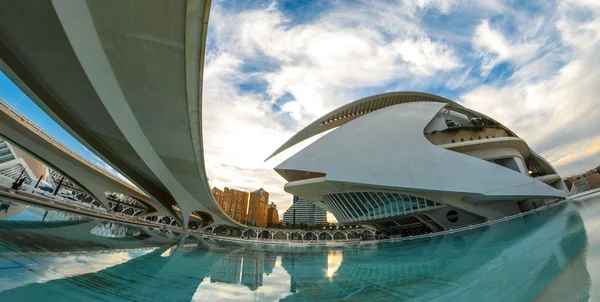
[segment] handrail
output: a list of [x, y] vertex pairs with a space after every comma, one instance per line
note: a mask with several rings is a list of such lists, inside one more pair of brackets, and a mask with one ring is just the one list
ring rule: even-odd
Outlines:
[[560, 202], [542, 206], [532, 210], [508, 216], [498, 219], [474, 225], [432, 233], [412, 236], [401, 237], [386, 239], [377, 239], [364, 241], [356, 239], [346, 239], [330, 240], [326, 239], [322, 241], [308, 240], [299, 240], [273, 239], [264, 239], [248, 238], [250, 239], [235, 237], [223, 236], [203, 233], [204, 235], [210, 238], [217, 238], [219, 239], [261, 243], [276, 242], [321, 243], [331, 242], [340, 243], [350, 243], [354, 242], [363, 243], [367, 242], [374, 243], [403, 241], [420, 239], [433, 237], [465, 231], [477, 229], [483, 227], [492, 225], [539, 212], [560, 204]]
[[283, 239], [264, 239], [248, 238], [250, 239], [245, 238], [224, 236], [216, 235], [211, 235], [205, 234], [203, 235], [209, 238], [225, 240], [240, 241], [252, 243], [267, 243], [271, 242], [278, 243], [294, 243], [315, 244], [340, 243], [344, 243], [361, 242], [361, 239], [338, 239], [330, 240], [326, 239], [317, 241], [318, 240], [297, 240], [289, 239], [291, 240]]
[[74, 158], [87, 165], [106, 176], [131, 189], [145, 196], [148, 196], [136, 186], [128, 183], [114, 176], [97, 163], [90, 160], [84, 157], [61, 142], [48, 133], [17, 110], [5, 100], [0, 97], [0, 106], [17, 121], [24, 125], [31, 130], [35, 130], [35, 132], [43, 138]]
[[545, 205], [538, 208], [512, 215], [490, 221], [484, 222], [479, 224], [462, 227], [456, 229], [452, 229], [426, 234], [411, 236], [401, 237], [386, 239], [378, 240], [381, 242], [390, 242], [399, 241], [420, 239], [425, 238], [429, 238], [441, 235], [450, 234], [463, 231], [471, 230], [479, 228], [496, 224], [501, 222], [505, 222], [513, 219], [525, 216], [541, 211], [545, 210], [554, 205], [555, 204]]

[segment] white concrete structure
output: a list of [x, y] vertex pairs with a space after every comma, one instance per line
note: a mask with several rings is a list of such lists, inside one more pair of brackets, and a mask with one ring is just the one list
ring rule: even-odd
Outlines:
[[0, 174], [15, 180], [20, 176], [26, 179], [25, 183], [28, 184], [39, 179], [42, 184], [54, 187], [54, 183], [50, 175], [50, 171], [45, 165], [28, 154], [16, 148], [2, 138], [0, 136]]
[[210, 193], [204, 166], [201, 117], [202, 76], [210, 0], [107, 0], [33, 0], [0, 3], [0, 69], [42, 109], [75, 138], [138, 187], [164, 209], [186, 225], [192, 212], [202, 217], [204, 223], [238, 225], [221, 211]]
[[415, 92], [398, 92], [372, 96], [343, 106], [327, 114], [299, 132], [275, 152], [272, 156], [305, 139], [334, 128], [338, 127], [277, 166], [275, 170], [288, 181], [284, 190], [319, 204], [333, 213], [340, 222], [372, 224], [384, 229], [410, 229], [406, 234], [412, 234], [447, 229], [499, 218], [531, 209], [541, 205], [548, 199], [564, 198], [567, 194], [566, 186], [550, 164], [531, 150], [526, 143], [506, 127], [486, 116], [439, 96]]
[[[169, 213], [162, 204], [155, 201], [134, 186], [126, 184], [88, 161], [83, 161], [80, 157], [74, 156], [75, 152], [67, 148], [47, 133], [43, 131], [35, 124], [22, 115], [17, 115], [15, 109], [0, 100], [0, 123], [1, 135], [18, 148], [13, 148], [16, 154], [20, 154], [16, 159], [28, 158], [27, 167], [43, 166], [46, 171], [46, 165], [68, 177], [81, 189], [97, 200], [109, 211], [110, 207], [110, 200], [106, 197], [106, 192], [111, 192], [123, 194], [136, 198], [148, 206], [148, 215], [165, 215]], [[32, 178], [36, 179], [42, 174], [32, 171]], [[44, 172], [50, 183], [51, 181], [50, 172]], [[39, 172], [40, 169], [31, 169]]]

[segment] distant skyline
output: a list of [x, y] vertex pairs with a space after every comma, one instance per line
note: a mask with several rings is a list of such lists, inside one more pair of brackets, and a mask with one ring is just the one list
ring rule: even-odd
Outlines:
[[[207, 172], [212, 186], [237, 188], [251, 192], [261, 187], [270, 192], [270, 201], [277, 203], [282, 213], [292, 202], [292, 196], [283, 191], [284, 180], [271, 168], [307, 144], [302, 144], [266, 162], [267, 156], [296, 132], [323, 114], [344, 104], [372, 94], [402, 90], [422, 91], [441, 95], [494, 118], [513, 130], [530, 144], [531, 148], [551, 162], [563, 176], [584, 172], [600, 164], [600, 99], [600, 56], [600, 2], [590, 0], [533, 1], [467, 1], [459, 0], [359, 1], [350, 3], [343, 1], [295, 1], [213, 1], [210, 17], [203, 90], [203, 126]], [[0, 73], [0, 96], [36, 123], [77, 152], [96, 162], [102, 162], [54, 122], [26, 96], [18, 103], [23, 93]]]

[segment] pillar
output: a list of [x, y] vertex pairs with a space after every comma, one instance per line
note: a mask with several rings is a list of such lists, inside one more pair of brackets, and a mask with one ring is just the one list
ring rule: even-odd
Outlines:
[[320, 232], [316, 232], [318, 233], [313, 233], [316, 237], [317, 238], [317, 242], [319, 242], [319, 240]]

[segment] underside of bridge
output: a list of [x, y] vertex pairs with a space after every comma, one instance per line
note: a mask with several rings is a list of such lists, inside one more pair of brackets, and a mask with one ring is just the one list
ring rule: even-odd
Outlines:
[[148, 208], [147, 214], [158, 214], [165, 215], [169, 213], [165, 210], [163, 205], [153, 200], [141, 192], [123, 184], [105, 173], [100, 173], [99, 168], [95, 168], [91, 165], [80, 162], [65, 151], [58, 148], [49, 142], [48, 138], [33, 131], [25, 125], [32, 125], [30, 120], [22, 121], [10, 115], [3, 108], [0, 111], [0, 129], [2, 129], [1, 135], [22, 151], [27, 153], [54, 170], [67, 177], [82, 190], [89, 194], [106, 208], [111, 209], [109, 205], [110, 201], [106, 196], [105, 192], [113, 192], [123, 194], [139, 200], [145, 204]]
[[236, 224], [221, 211], [210, 193], [204, 165], [201, 124], [201, 94], [203, 65], [210, 0], [126, 0], [32, 0], [32, 1], [0, 1], [0, 69], [42, 109], [61, 126], [99, 157], [113, 167], [186, 225], [193, 211], [207, 223]]

